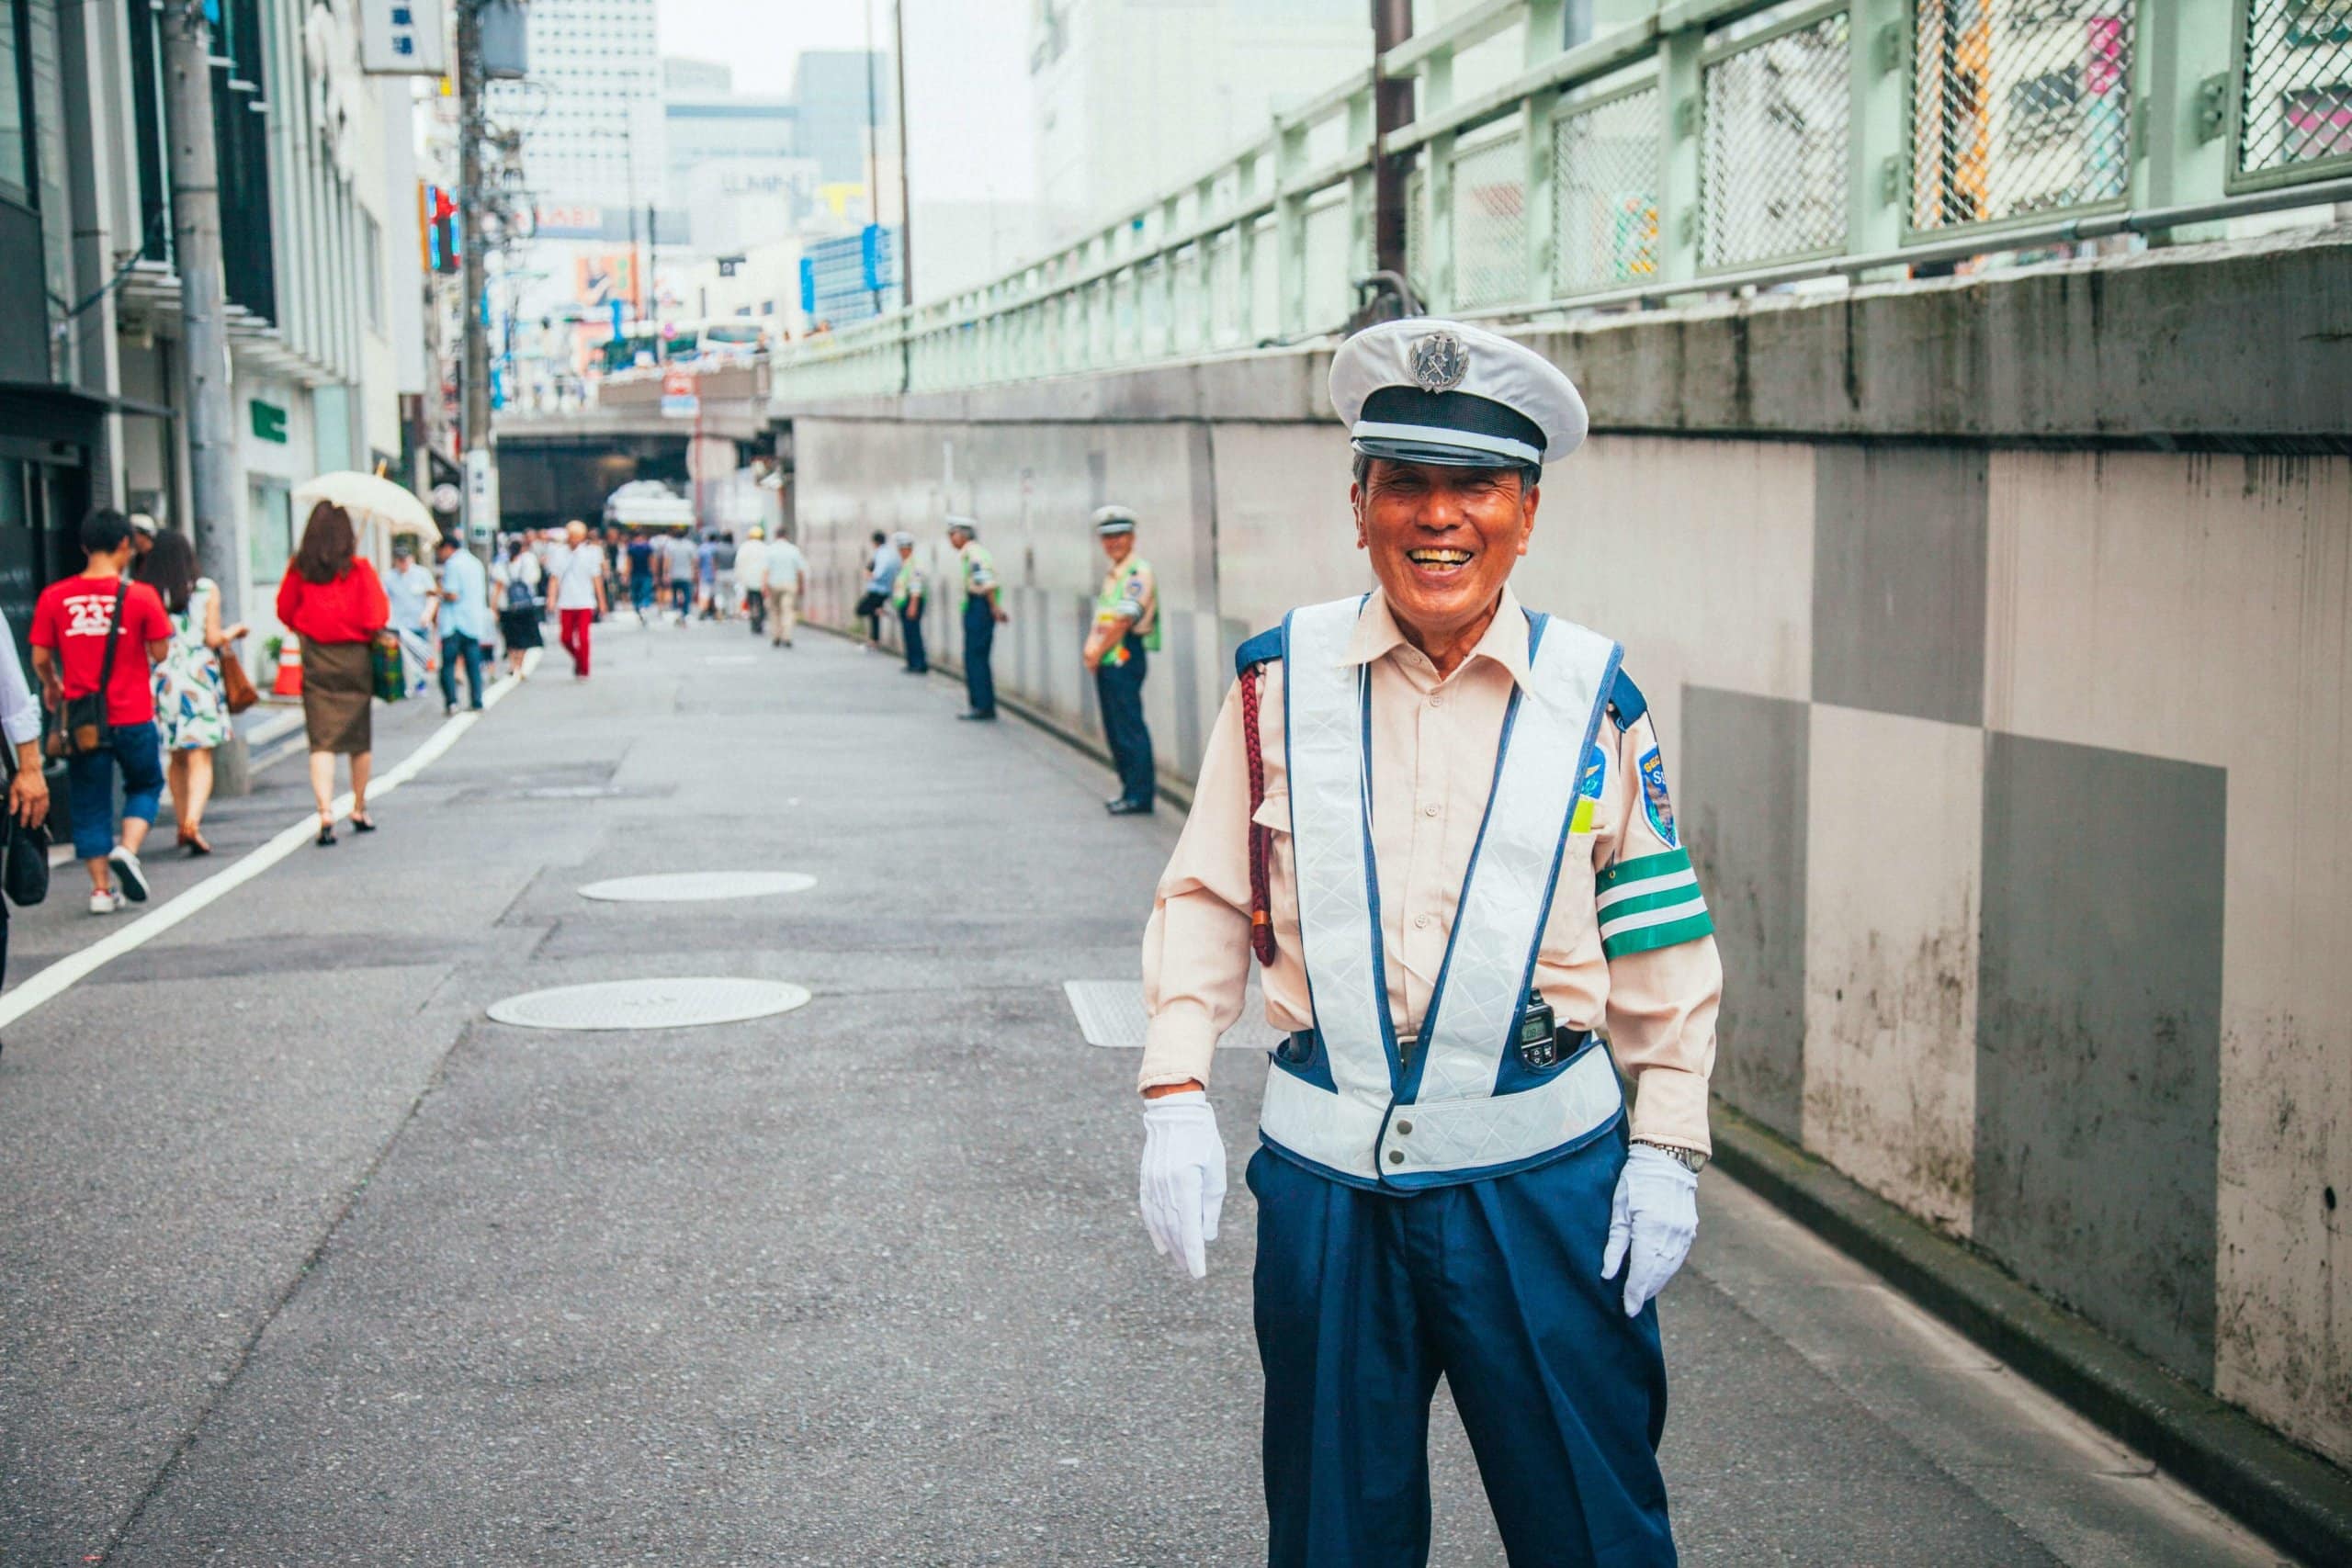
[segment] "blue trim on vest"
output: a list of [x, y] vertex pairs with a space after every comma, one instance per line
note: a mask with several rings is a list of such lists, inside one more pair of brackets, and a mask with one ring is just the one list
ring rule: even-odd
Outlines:
[[1237, 649], [1235, 668], [1237, 679], [1250, 667], [1283, 659], [1286, 654], [1288, 618], [1286, 615], [1282, 625], [1253, 635], [1243, 641]]
[[1636, 684], [1625, 674], [1621, 667], [1616, 671], [1609, 692], [1608, 705], [1614, 713], [1621, 730], [1630, 730], [1647, 712], [1647, 702]]
[[1385, 985], [1385, 955], [1381, 898], [1373, 829], [1374, 806], [1372, 764], [1373, 732], [1370, 702], [1370, 665], [1359, 667], [1360, 730], [1361, 734], [1360, 827], [1372, 954], [1372, 981], [1387, 1069], [1393, 1112], [1406, 1073]]
[[[1515, 683], [1499, 734], [1494, 774], [1490, 781], [1489, 796], [1457, 897], [1457, 912], [1462, 896], [1471, 889], [1491, 821], [1494, 805], [1523, 693]], [[1425, 1045], [1432, 1034], [1445, 990], [1460, 931], [1459, 920], [1449, 932], [1445, 953], [1421, 1021], [1419, 1039]], [[1397, 1098], [1400, 1103], [1415, 1103], [1430, 1052], [1425, 1048], [1416, 1055]], [[1549, 616], [1522, 610], [1529, 621], [1529, 660], [1532, 667]], [[1510, 1040], [1515, 1037], [1517, 1013], [1513, 1014], [1513, 1033], [1506, 1038], [1506, 1055]]]
[[[1338, 1094], [1337, 1085], [1331, 1072], [1329, 1055], [1318, 1029], [1292, 1033], [1283, 1045], [1269, 1053], [1272, 1069], [1286, 1072], [1320, 1089]], [[1286, 1049], [1292, 1047], [1302, 1038], [1308, 1040], [1308, 1054], [1303, 1061], [1294, 1061], [1283, 1054]]]
[[[1535, 936], [1529, 953], [1521, 987], [1521, 1005], [1513, 1017], [1510, 1038], [1514, 1039], [1525, 1010], [1525, 998], [1532, 987], [1534, 971], [1558, 884], [1567, 845], [1575, 836], [1570, 831], [1580, 793], [1571, 795], [1568, 818], [1564, 823], [1535, 927]], [[1594, 744], [1602, 715], [1610, 703], [1596, 703], [1589, 717], [1587, 732], [1574, 754], [1577, 767], [1581, 769]], [[1603, 685], [1611, 689], [1621, 681], [1623, 645], [1612, 644], [1603, 678]], [[1503, 1093], [1502, 1081], [1508, 1074], [1499, 1066], [1494, 1093]], [[1514, 1059], [1515, 1054], [1507, 1049], [1502, 1059], [1507, 1063]]]

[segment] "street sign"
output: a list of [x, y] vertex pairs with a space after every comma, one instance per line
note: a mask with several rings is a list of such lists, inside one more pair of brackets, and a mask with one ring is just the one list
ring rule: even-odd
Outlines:
[[360, 0], [362, 70], [364, 73], [438, 77], [447, 73], [441, 0]]
[[698, 383], [695, 375], [690, 370], [674, 367], [664, 370], [660, 411], [664, 417], [696, 419], [699, 412]]
[[498, 518], [497, 476], [491, 450], [478, 446], [465, 454], [467, 536], [470, 544], [486, 548], [494, 538]]

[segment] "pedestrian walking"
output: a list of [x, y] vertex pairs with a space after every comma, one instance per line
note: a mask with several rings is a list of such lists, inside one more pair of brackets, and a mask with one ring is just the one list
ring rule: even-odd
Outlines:
[[[55, 743], [65, 757], [74, 851], [91, 878], [90, 912], [104, 916], [147, 898], [150, 888], [139, 853], [158, 810], [164, 778], [151, 671], [168, 653], [173, 626], [154, 589], [126, 578], [133, 554], [133, 531], [123, 513], [101, 508], [88, 514], [79, 533], [86, 565], [78, 575], [50, 585], [37, 599], [29, 636], [35, 673], [56, 719]], [[114, 780], [119, 772], [124, 797], [120, 836], [114, 831]]]
[[235, 656], [231, 648], [249, 630], [243, 623], [222, 626], [220, 591], [213, 580], [199, 574], [193, 547], [183, 534], [164, 532], [138, 565], [134, 574], [159, 594], [171, 626], [170, 646], [152, 671], [156, 721], [176, 824], [176, 843], [193, 857], [213, 852], [200, 824], [214, 785], [214, 751], [234, 734], [220, 661]]
[[604, 578], [604, 551], [587, 537], [586, 525], [575, 520], [567, 525], [565, 543], [553, 553], [548, 564], [550, 594], [559, 616], [560, 643], [571, 657], [576, 679], [586, 680], [590, 675], [592, 626], [607, 607]]
[[[1299, 610], [1244, 645], [1146, 936], [1143, 1209], [1154, 1244], [1200, 1276], [1226, 1186], [1226, 1156], [1203, 1090], [1217, 1036], [1238, 1016], [1254, 950], [1277, 1047], [1248, 1174], [1259, 1213], [1253, 1307], [1266, 1382], [1261, 1438], [1272, 1564], [1420, 1565], [1430, 1551], [1427, 1413], [1442, 1376], [1465, 1425], [1511, 1562], [1670, 1565], [1676, 1559], [1656, 1450], [1667, 1410], [1655, 1297], [1679, 1267], [1695, 1235], [1721, 972], [1709, 916], [1673, 817], [1653, 720], [1610, 638], [1521, 606], [1508, 580], [1535, 532], [1543, 468], [1581, 443], [1587, 414], [1568, 378], [1519, 343], [1464, 324], [1409, 319], [1366, 329], [1335, 354], [1330, 390], [1357, 453], [1351, 502], [1377, 589]], [[1637, 1087], [1629, 1124], [1619, 1069]]]
[[732, 532], [717, 532], [712, 542], [713, 570], [711, 592], [712, 615], [714, 619], [722, 622], [731, 618], [738, 609], [738, 591], [735, 571], [738, 547]]
[[688, 533], [683, 531], [665, 541], [666, 580], [678, 622], [682, 626], [694, 614], [699, 556], [698, 543]]
[[1106, 738], [1122, 792], [1104, 805], [1113, 816], [1148, 815], [1154, 812], [1157, 786], [1153, 744], [1144, 712], [1142, 694], [1149, 655], [1161, 648], [1155, 577], [1149, 563], [1135, 554], [1136, 519], [1125, 506], [1106, 505], [1093, 514], [1094, 530], [1110, 567], [1097, 595], [1094, 618], [1081, 657], [1093, 674]]
[[895, 603], [894, 591], [899, 569], [899, 554], [878, 529], [871, 535], [872, 550], [868, 576], [854, 613], [866, 621], [868, 650], [879, 647], [881, 640], [881, 615], [884, 608]]
[[978, 541], [977, 520], [952, 514], [948, 519], [948, 541], [958, 556], [960, 610], [964, 637], [964, 660], [968, 705], [960, 719], [992, 723], [997, 717], [991, 663], [995, 626], [1010, 619], [1000, 602], [1000, 587], [990, 554]]
[[391, 614], [390, 626], [402, 643], [405, 665], [410, 666], [409, 695], [424, 691], [431, 671], [439, 667], [440, 660], [435, 648], [434, 626], [438, 610], [435, 572], [417, 561], [413, 540], [404, 535], [393, 542], [391, 570], [385, 575], [384, 585]]
[[788, 535], [780, 534], [769, 546], [765, 566], [766, 616], [771, 646], [792, 647], [799, 608], [806, 584], [807, 562], [805, 555]]
[[462, 549], [457, 537], [444, 535], [435, 547], [441, 576], [436, 592], [440, 649], [440, 683], [445, 701], [445, 714], [455, 714], [458, 705], [457, 670], [462, 663], [466, 675], [470, 710], [483, 709], [483, 665], [491, 622], [486, 569], [471, 552]]
[[762, 525], [753, 525], [749, 527], [745, 540], [737, 547], [733, 581], [754, 637], [763, 629], [766, 619], [766, 570], [772, 548]]
[[357, 555], [356, 532], [345, 510], [322, 501], [310, 513], [299, 549], [279, 584], [276, 605], [278, 621], [300, 637], [303, 707], [309, 750], [310, 779], [320, 820], [317, 846], [331, 847], [337, 841], [332, 807], [335, 757], [347, 756], [354, 801], [349, 819], [355, 833], [372, 833], [378, 827], [366, 803], [372, 765], [373, 643], [390, 621], [389, 599], [369, 561]]
[[904, 673], [927, 674], [928, 665], [924, 647], [922, 620], [925, 593], [925, 582], [921, 568], [913, 561], [914, 537], [910, 532], [899, 531], [892, 536], [899, 561], [890, 599], [900, 628], [905, 658]]
[[653, 605], [656, 587], [653, 541], [640, 530], [631, 534], [627, 546], [627, 576], [632, 607], [642, 622]]
[[[28, 831], [40, 828], [47, 819], [51, 802], [40, 753], [42, 728], [41, 708], [31, 689], [17, 654], [13, 632], [4, 613], [0, 613], [0, 735], [8, 748], [6, 809], [14, 828]], [[0, 897], [0, 985], [5, 985], [10, 912], [6, 897]], [[5, 839], [0, 839], [0, 850], [5, 850]]]
[[491, 575], [498, 615], [499, 629], [510, 675], [518, 681], [528, 679], [524, 667], [527, 651], [543, 647], [542, 623], [545, 610], [544, 571], [523, 536], [509, 540], [506, 557], [492, 566]]

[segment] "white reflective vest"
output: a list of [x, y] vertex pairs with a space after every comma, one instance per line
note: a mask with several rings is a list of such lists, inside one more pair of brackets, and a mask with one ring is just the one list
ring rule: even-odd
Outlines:
[[1345, 661], [1363, 597], [1294, 610], [1283, 626], [1287, 760], [1303, 954], [1317, 1026], [1311, 1053], [1301, 1061], [1279, 1052], [1267, 1083], [1260, 1131], [1275, 1151], [1356, 1186], [1421, 1188], [1501, 1175], [1562, 1155], [1614, 1125], [1624, 1109], [1614, 1066], [1597, 1042], [1546, 1068], [1522, 1065], [1516, 1037], [1562, 856], [1568, 845], [1581, 778], [1623, 651], [1611, 640], [1566, 620], [1530, 615], [1531, 678], [1508, 708], [1492, 794], [1463, 887], [1444, 962], [1411, 1053], [1401, 1053], [1385, 987], [1377, 875], [1371, 839], [1368, 667]]

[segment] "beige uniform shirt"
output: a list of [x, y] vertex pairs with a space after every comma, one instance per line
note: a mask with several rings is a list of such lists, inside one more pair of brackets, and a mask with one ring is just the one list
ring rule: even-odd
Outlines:
[[[1377, 591], [1356, 626], [1349, 660], [1370, 666], [1373, 841], [1380, 889], [1388, 1002], [1400, 1036], [1416, 1035], [1443, 960], [1463, 882], [1491, 792], [1503, 717], [1515, 685], [1528, 679], [1527, 621], [1508, 587], [1494, 622], [1471, 656], [1446, 678], [1405, 638]], [[1633, 1135], [1704, 1152], [1709, 1148], [1707, 1103], [1722, 969], [1712, 935], [1607, 959], [1595, 919], [1595, 878], [1611, 867], [1670, 850], [1657, 825], [1673, 832], [1670, 806], [1645, 803], [1640, 763], [1658, 744], [1646, 714], [1625, 729], [1605, 714], [1596, 741], [1608, 761], [1590, 829], [1564, 858], [1533, 978], [1562, 1025], [1601, 1031], [1635, 1086]], [[1247, 762], [1238, 683], [1224, 702], [1206, 750], [1191, 814], [1158, 889], [1142, 951], [1148, 1027], [1141, 1087], [1208, 1079], [1216, 1040], [1239, 1018], [1250, 964]], [[1312, 1028], [1292, 852], [1280, 661], [1265, 666], [1259, 708], [1266, 797], [1256, 819], [1272, 830], [1268, 881], [1279, 954], [1262, 977], [1268, 1023], [1285, 1033]]]

